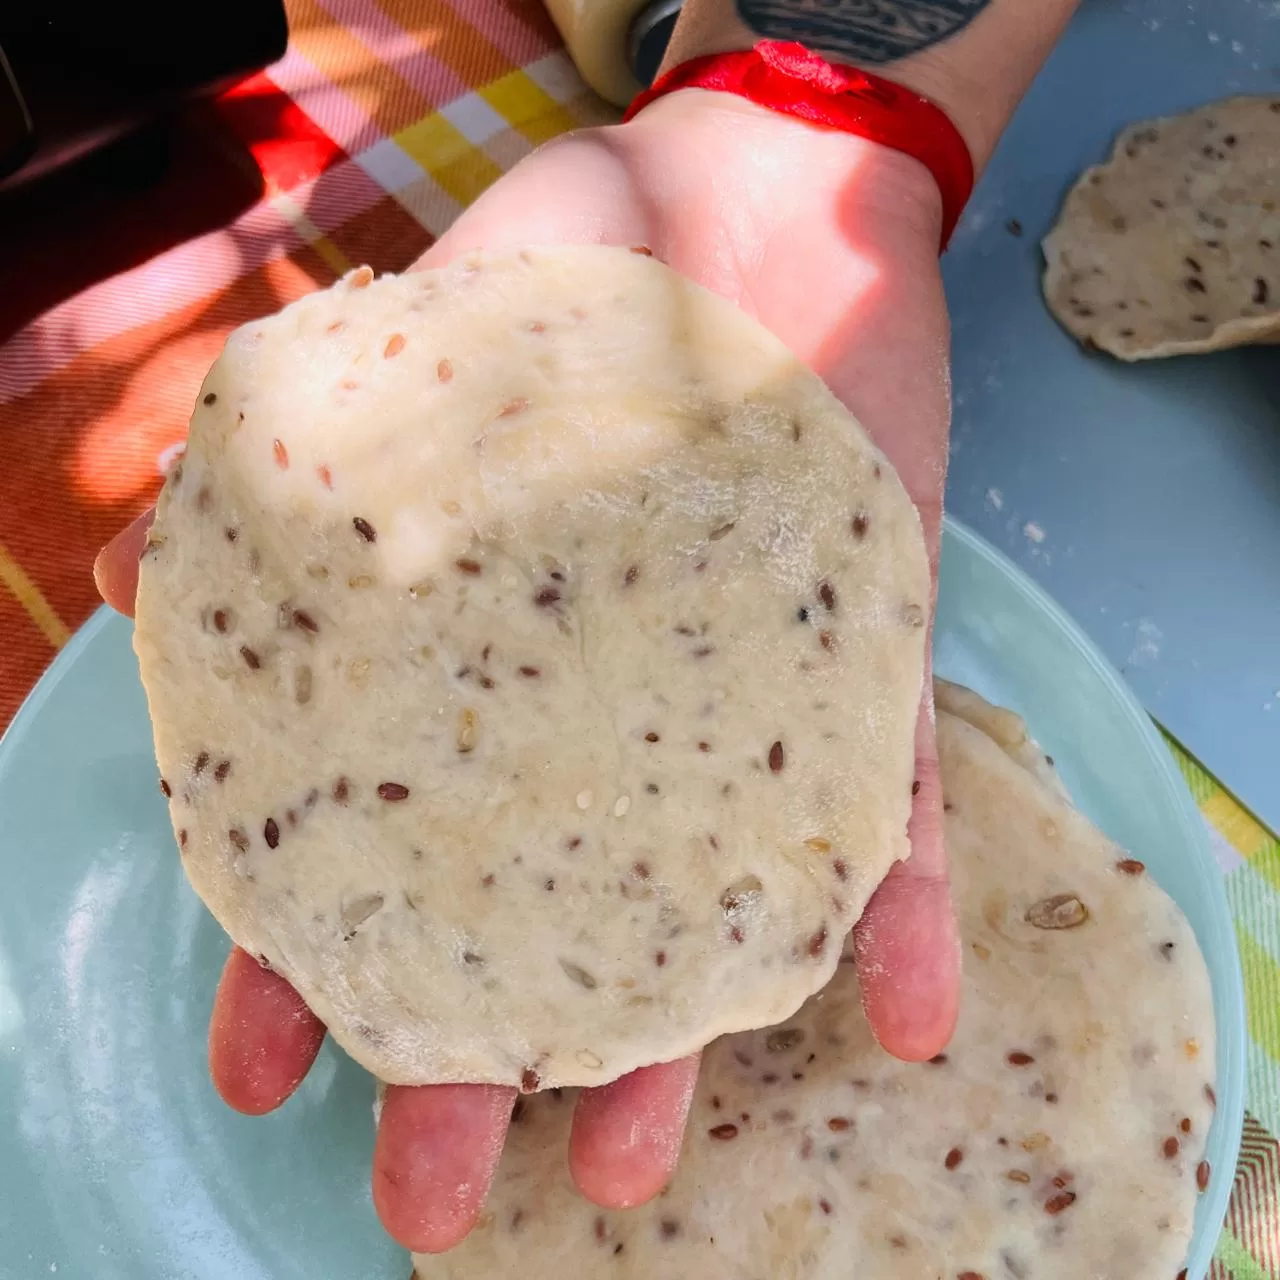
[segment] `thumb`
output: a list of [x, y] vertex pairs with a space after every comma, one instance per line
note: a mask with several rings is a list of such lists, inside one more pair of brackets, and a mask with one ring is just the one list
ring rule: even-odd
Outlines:
[[928, 685], [917, 725], [915, 795], [908, 830], [912, 857], [895, 866], [873, 896], [854, 931], [854, 951], [865, 1013], [879, 1044], [896, 1057], [910, 1061], [928, 1059], [943, 1050], [956, 1024], [960, 981], [960, 944], [949, 892], [942, 815], [943, 804], [930, 690]]
[[132, 522], [109, 542], [98, 555], [93, 568], [95, 583], [104, 601], [115, 610], [127, 616], [133, 616], [138, 580], [138, 564], [147, 542], [147, 535], [155, 514], [154, 508], [150, 508]]

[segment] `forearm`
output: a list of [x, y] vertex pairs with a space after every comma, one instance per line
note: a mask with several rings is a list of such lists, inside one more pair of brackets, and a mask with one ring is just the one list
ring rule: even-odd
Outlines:
[[916, 90], [946, 110], [966, 140], [978, 171], [984, 166], [1019, 100], [1069, 20], [1079, 0], [687, 0], [667, 51], [663, 69], [702, 54], [749, 47], [758, 39], [795, 40], [837, 62], [861, 67]]

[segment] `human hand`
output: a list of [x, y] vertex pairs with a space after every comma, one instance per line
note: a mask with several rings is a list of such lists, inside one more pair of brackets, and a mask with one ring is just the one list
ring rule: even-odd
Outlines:
[[[491, 188], [418, 264], [436, 267], [467, 249], [575, 242], [645, 245], [668, 264], [753, 314], [824, 378], [891, 458], [919, 511], [936, 577], [948, 421], [947, 322], [937, 262], [939, 199], [931, 177], [916, 162], [850, 135], [820, 131], [728, 96], [694, 91], [661, 99], [629, 125], [564, 136], [536, 153]], [[855, 950], [868, 1018], [883, 1047], [907, 1059], [929, 1058], [943, 1047], [955, 1022], [959, 955], [947, 884], [940, 821], [941, 802], [928, 681], [917, 729], [917, 789], [910, 826], [912, 859], [896, 867], [872, 899], [855, 932]], [[501, 1150], [516, 1091], [496, 1085], [388, 1087], [374, 1156], [373, 1197], [383, 1224], [400, 1243], [423, 1253], [447, 1249], [465, 1237], [481, 1211]], [[570, 1143], [569, 1166], [583, 1195], [608, 1208], [640, 1204], [658, 1192], [674, 1168], [697, 1070], [697, 1058], [646, 1068], [579, 1097]], [[217, 992], [210, 1030], [210, 1066], [216, 1087], [230, 1106], [252, 1114], [270, 1111], [294, 1092], [317, 1054], [325, 1029], [282, 978], [234, 948]], [[148, 513], [117, 538], [98, 560], [98, 582], [108, 604], [131, 613]]]

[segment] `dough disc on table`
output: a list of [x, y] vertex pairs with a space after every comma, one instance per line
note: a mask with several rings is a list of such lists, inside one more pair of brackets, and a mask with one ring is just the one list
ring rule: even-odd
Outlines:
[[1043, 288], [1049, 309], [1079, 341], [1128, 361], [1280, 340], [1280, 97], [1239, 97], [1201, 107], [1186, 114], [1135, 124], [1120, 134], [1109, 162], [1086, 171], [1066, 199], [1057, 222], [1042, 244], [1047, 264]]
[[927, 1064], [901, 1064], [878, 1049], [862, 1014], [853, 965], [842, 963], [833, 982], [783, 1026], [724, 1038], [707, 1049], [678, 1170], [666, 1193], [641, 1209], [600, 1211], [575, 1193], [564, 1161], [574, 1099], [568, 1091], [520, 1100], [484, 1216], [475, 1232], [450, 1254], [414, 1258], [418, 1280], [613, 1278], [617, 1280], [956, 1280], [1078, 1280], [1083, 1277], [1171, 1280], [1186, 1259], [1212, 1106], [1214, 1027], [1208, 974], [1187, 921], [1149, 876], [1028, 770], [1025, 731], [992, 739], [974, 724], [1010, 726], [1017, 718], [991, 709], [994, 719], [937, 715], [947, 826], [965, 969], [959, 1026], [944, 1055]]
[[373, 281], [367, 270], [233, 334], [202, 388], [185, 457], [167, 483], [141, 569], [136, 645], [154, 719], [157, 753], [189, 879], [234, 940], [287, 976], [351, 1056], [388, 1082], [596, 1083], [694, 1050], [722, 1033], [779, 1022], [831, 977], [845, 934], [892, 863], [905, 855], [930, 580], [918, 518], [894, 471], [824, 385], [752, 319], [643, 254], [597, 247], [474, 256], [444, 270]]

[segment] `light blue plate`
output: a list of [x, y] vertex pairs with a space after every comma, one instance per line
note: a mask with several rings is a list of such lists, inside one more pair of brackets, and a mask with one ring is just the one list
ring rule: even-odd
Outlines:
[[[226, 943], [183, 879], [158, 784], [127, 623], [103, 610], [69, 644], [20, 713], [0, 747], [0, 1276], [7, 1280], [330, 1280], [404, 1280], [407, 1258], [380, 1232], [368, 1195], [373, 1090], [367, 1075], [327, 1045], [296, 1098], [274, 1116], [248, 1120], [222, 1107], [209, 1084], [205, 1060], [206, 1023]], [[1217, 1116], [1208, 1144], [1213, 1178], [1200, 1206], [1188, 1274], [1198, 1280], [1208, 1262], [1230, 1191], [1242, 1119], [1244, 1026], [1241, 978], [1226, 901], [1198, 815], [1163, 744], [1132, 697], [1080, 633], [1030, 582], [975, 536], [954, 524], [946, 532], [937, 638], [938, 670], [1025, 714], [1083, 808], [1146, 863], [1190, 918], [1211, 967], [1218, 1020]]]

